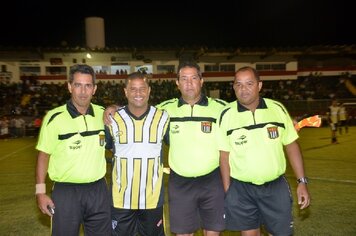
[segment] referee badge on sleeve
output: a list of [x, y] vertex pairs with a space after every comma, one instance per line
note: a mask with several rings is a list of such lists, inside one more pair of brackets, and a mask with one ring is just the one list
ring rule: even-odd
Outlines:
[[202, 132], [207, 133], [211, 133], [212, 129], [212, 122], [206, 121], [205, 122], [201, 122], [201, 128]]
[[279, 137], [278, 128], [279, 127], [274, 126], [273, 127], [269, 127], [267, 128], [268, 134], [270, 139], [275, 139]]
[[105, 142], [105, 134], [101, 133], [99, 135], [99, 142], [100, 146], [104, 146]]

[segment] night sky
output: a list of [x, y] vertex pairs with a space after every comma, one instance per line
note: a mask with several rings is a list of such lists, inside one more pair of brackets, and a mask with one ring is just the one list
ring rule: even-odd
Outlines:
[[62, 46], [64, 41], [70, 47], [85, 47], [85, 17], [96, 16], [104, 18], [105, 24], [106, 47], [121, 47], [125, 46], [134, 47], [150, 46], [157, 47], [194, 46], [221, 47], [273, 47], [356, 44], [356, 22], [355, 11], [350, 0], [326, 1], [312, 0], [271, 0], [217, 1], [213, 0], [200, 2], [192, 1], [166, 1], [162, 4], [154, 3], [136, 3], [136, 1], [127, 1], [113, 0], [115, 4], [108, 1], [18, 1], [2, 2], [0, 18], [1, 25], [0, 38], [0, 46], [12, 46], [53, 47]]

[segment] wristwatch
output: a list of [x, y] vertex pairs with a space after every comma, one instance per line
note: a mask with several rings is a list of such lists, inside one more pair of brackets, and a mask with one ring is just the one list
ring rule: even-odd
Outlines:
[[308, 178], [307, 177], [303, 177], [298, 179], [297, 180], [298, 185], [299, 183], [308, 184]]

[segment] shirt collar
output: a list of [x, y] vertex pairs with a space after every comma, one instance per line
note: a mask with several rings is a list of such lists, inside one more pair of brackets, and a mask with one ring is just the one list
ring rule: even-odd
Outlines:
[[142, 115], [138, 117], [134, 115], [134, 114], [129, 111], [128, 106], [125, 106], [124, 109], [129, 115], [137, 120], [141, 120], [148, 114], [150, 110], [150, 106], [147, 107], [147, 109]]
[[[258, 109], [266, 109], [267, 107], [267, 106], [263, 98], [261, 97], [259, 97], [259, 103], [257, 107], [255, 108]], [[248, 111], [250, 110], [237, 101], [237, 108], [238, 112], [241, 112]]]
[[[203, 94], [201, 94], [201, 96], [200, 100], [196, 103], [194, 105], [208, 106], [208, 98]], [[178, 103], [178, 107], [179, 107], [185, 104], [189, 104], [185, 101], [184, 101], [182, 97], [180, 97]]]
[[[69, 101], [68, 99], [66, 106], [68, 111], [72, 118], [75, 118], [82, 115], [77, 109], [74, 105], [71, 99]], [[92, 105], [90, 104], [85, 115], [90, 115], [94, 117], [95, 116], [94, 113]]]

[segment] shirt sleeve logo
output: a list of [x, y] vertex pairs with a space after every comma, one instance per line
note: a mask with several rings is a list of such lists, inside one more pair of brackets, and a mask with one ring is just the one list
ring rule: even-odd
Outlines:
[[99, 142], [100, 146], [104, 146], [105, 142], [105, 134], [99, 134]]
[[273, 127], [269, 127], [267, 128], [268, 134], [270, 139], [275, 139], [279, 137], [278, 128], [279, 127], [274, 126]]
[[201, 128], [202, 132], [207, 133], [211, 133], [212, 131], [212, 122], [206, 121], [208, 122], [201, 122]]
[[100, 132], [99, 135], [99, 142], [100, 146], [104, 146], [105, 142], [105, 133], [104, 132]]

